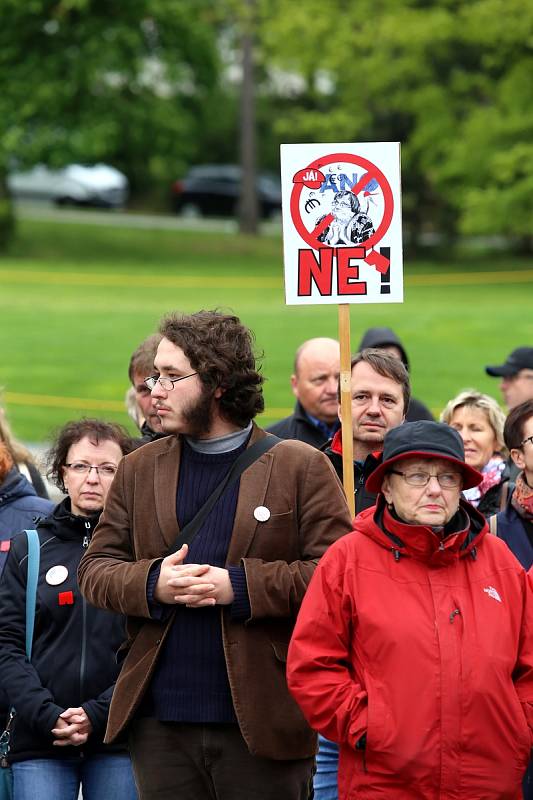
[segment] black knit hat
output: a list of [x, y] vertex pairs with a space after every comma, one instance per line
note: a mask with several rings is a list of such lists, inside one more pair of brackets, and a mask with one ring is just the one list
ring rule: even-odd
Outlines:
[[414, 422], [405, 423], [388, 431], [384, 439], [383, 460], [379, 467], [370, 474], [365, 484], [368, 491], [376, 493], [380, 491], [383, 479], [392, 464], [400, 460], [421, 456], [431, 458], [441, 458], [451, 462], [460, 468], [464, 479], [463, 488], [470, 488], [479, 484], [482, 479], [481, 473], [466, 464], [464, 460], [464, 448], [462, 439], [458, 432], [446, 424], [432, 421], [423, 420]]
[[497, 377], [509, 377], [516, 374], [523, 369], [533, 369], [533, 347], [519, 347], [512, 351], [503, 365], [490, 366], [486, 366], [485, 370], [489, 375]]

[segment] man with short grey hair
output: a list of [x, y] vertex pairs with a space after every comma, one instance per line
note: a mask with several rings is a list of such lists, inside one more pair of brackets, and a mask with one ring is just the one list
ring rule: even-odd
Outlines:
[[297, 439], [320, 449], [333, 435], [340, 426], [337, 414], [337, 391], [340, 369], [340, 347], [337, 340], [324, 337], [319, 337], [305, 341], [295, 352], [294, 371], [291, 377], [291, 387], [296, 399], [296, 405], [293, 414], [271, 426], [268, 431], [283, 439]]

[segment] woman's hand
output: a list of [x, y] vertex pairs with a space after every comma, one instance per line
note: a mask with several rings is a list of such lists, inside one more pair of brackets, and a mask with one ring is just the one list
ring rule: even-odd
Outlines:
[[68, 708], [59, 716], [54, 728], [51, 731], [55, 738], [53, 742], [54, 746], [66, 746], [68, 745], [79, 746], [85, 743], [92, 732], [92, 725], [85, 711], [81, 706], [76, 708]]

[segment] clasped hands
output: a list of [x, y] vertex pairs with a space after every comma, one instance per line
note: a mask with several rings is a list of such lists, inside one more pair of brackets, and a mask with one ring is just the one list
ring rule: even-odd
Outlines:
[[154, 590], [154, 597], [159, 603], [174, 604], [182, 604], [192, 608], [196, 608], [218, 604], [223, 605], [231, 604], [235, 598], [228, 570], [206, 564], [182, 564], [188, 553], [188, 547], [185, 543], [177, 552], [166, 557], [162, 562], [159, 577]]
[[72, 707], [65, 710], [58, 718], [52, 731], [54, 738], [53, 745], [58, 746], [65, 746], [70, 745], [79, 746], [85, 743], [92, 731], [92, 725], [85, 711], [82, 707]]

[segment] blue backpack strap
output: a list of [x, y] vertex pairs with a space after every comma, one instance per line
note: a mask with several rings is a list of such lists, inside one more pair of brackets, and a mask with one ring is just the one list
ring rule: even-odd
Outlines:
[[31, 660], [32, 645], [34, 629], [38, 580], [40, 560], [40, 546], [38, 534], [36, 530], [25, 530], [28, 542], [28, 563], [26, 593], [26, 653], [28, 660]]

